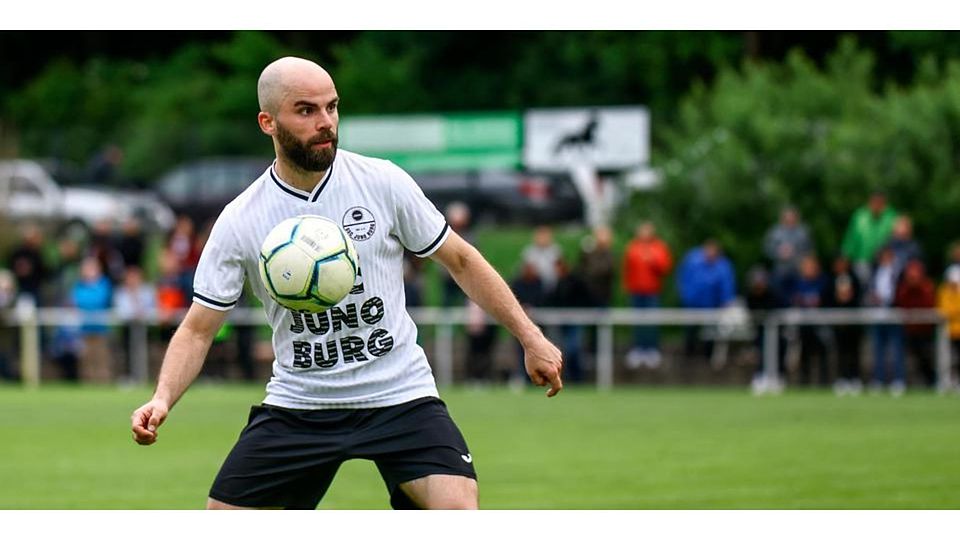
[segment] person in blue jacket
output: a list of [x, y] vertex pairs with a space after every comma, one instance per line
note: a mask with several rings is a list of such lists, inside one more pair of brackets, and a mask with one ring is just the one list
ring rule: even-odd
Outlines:
[[[708, 238], [703, 244], [688, 251], [683, 258], [678, 270], [677, 283], [680, 295], [681, 305], [686, 308], [713, 309], [725, 307], [733, 301], [736, 293], [735, 277], [732, 262], [723, 254], [718, 241]], [[693, 356], [698, 353], [697, 327], [688, 327], [686, 335], [686, 356]], [[709, 358], [712, 354], [712, 342], [706, 342], [705, 356]]]
[[[97, 319], [85, 317], [80, 329], [83, 339], [83, 344], [80, 356], [79, 375], [83, 382], [108, 383], [113, 381], [113, 358], [109, 346], [109, 327]], [[112, 287], [110, 281], [104, 274], [99, 261], [94, 257], [86, 257], [81, 264], [79, 281], [73, 287], [71, 297], [73, 305], [82, 312], [97, 313], [110, 309], [112, 300]]]

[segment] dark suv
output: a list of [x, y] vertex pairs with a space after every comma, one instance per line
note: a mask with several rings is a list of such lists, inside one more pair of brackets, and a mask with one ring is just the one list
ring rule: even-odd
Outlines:
[[232, 200], [263, 173], [272, 162], [272, 158], [250, 157], [213, 157], [185, 163], [173, 169], [160, 178], [154, 187], [162, 198], [179, 214], [187, 214], [199, 224], [217, 217], [225, 205]]
[[411, 173], [426, 195], [442, 211], [451, 202], [460, 201], [469, 206], [474, 222], [553, 223], [581, 220], [584, 214], [582, 200], [568, 174], [545, 174], [507, 170], [485, 170], [483, 171]]

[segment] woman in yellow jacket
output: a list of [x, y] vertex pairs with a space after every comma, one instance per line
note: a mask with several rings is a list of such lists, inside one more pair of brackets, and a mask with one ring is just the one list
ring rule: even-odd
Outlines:
[[945, 280], [938, 289], [937, 298], [937, 308], [948, 321], [949, 334], [951, 342], [952, 356], [955, 360], [960, 354], [960, 265], [950, 265], [945, 272]]

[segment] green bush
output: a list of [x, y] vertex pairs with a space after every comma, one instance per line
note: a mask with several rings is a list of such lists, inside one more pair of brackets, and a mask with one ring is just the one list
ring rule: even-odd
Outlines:
[[785, 204], [797, 205], [811, 229], [820, 258], [830, 258], [837, 252], [849, 217], [874, 188], [886, 190], [893, 207], [914, 217], [916, 235], [934, 266], [939, 266], [947, 243], [958, 234], [960, 193], [958, 152], [960, 148], [960, 63], [949, 62], [941, 68], [931, 59], [924, 60], [911, 86], [903, 87], [878, 82], [872, 55], [847, 38], [820, 69], [800, 51], [791, 52], [784, 63], [747, 63], [739, 69], [723, 69], [712, 86], [698, 85], [682, 103], [679, 123], [664, 134], [664, 146], [654, 157], [663, 175], [662, 186], [653, 192], [635, 195], [623, 220], [642, 215], [653, 217], [677, 254], [709, 237], [718, 238], [741, 271], [762, 259], [762, 238]]

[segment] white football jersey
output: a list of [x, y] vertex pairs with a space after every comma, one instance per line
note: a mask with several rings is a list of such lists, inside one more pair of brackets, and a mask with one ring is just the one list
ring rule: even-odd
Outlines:
[[[274, 372], [267, 386], [264, 403], [295, 409], [363, 408], [392, 406], [422, 397], [439, 395], [424, 351], [417, 343], [417, 328], [405, 308], [402, 259], [405, 248], [424, 258], [439, 248], [450, 234], [445, 219], [408, 174], [389, 161], [366, 157], [340, 149], [324, 180], [310, 194], [285, 183], [273, 166], [227, 206], [216, 221], [201, 256], [194, 280], [194, 301], [209, 308], [227, 310], [235, 306], [247, 275], [253, 292], [260, 299], [273, 330]], [[282, 220], [304, 214], [320, 215], [339, 223], [358, 251], [359, 273], [352, 292], [336, 306], [320, 314], [298, 314], [280, 306], [268, 295], [258, 274], [258, 254], [264, 237]]]

